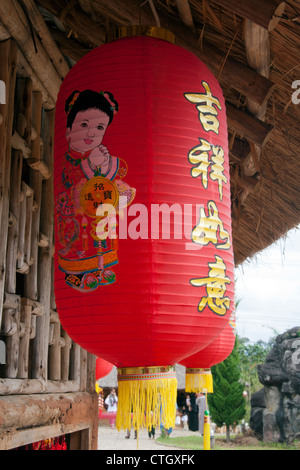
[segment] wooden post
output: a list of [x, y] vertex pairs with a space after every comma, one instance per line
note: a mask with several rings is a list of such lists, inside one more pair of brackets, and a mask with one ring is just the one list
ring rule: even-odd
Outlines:
[[6, 228], [3, 230], [0, 247], [0, 326], [1, 324], [5, 282], [6, 260], [7, 229], [9, 214], [9, 201], [10, 179], [11, 155], [11, 140], [14, 110], [14, 94], [16, 74], [17, 48], [15, 42], [8, 40], [0, 44], [0, 79], [5, 83], [6, 91], [6, 100], [5, 104], [0, 104], [0, 113], [3, 117], [3, 121], [0, 127], [0, 226]]
[[[270, 73], [270, 40], [268, 31], [250, 20], [246, 20], [244, 27], [244, 38], [248, 64], [255, 70], [263, 76], [269, 79]], [[247, 158], [244, 163], [244, 168], [245, 174], [250, 176], [255, 174], [257, 172], [261, 153], [261, 149], [256, 145], [250, 143], [251, 150]], [[256, 117], [263, 121], [265, 121], [267, 106], [267, 101], [263, 106], [259, 106], [251, 100], [247, 100], [247, 109]]]
[[19, 363], [18, 377], [24, 379], [29, 377], [29, 348], [31, 332], [31, 316], [32, 308], [30, 305], [26, 305], [26, 302], [23, 301], [21, 304], [21, 322], [23, 327], [21, 332], [20, 332]]
[[67, 334], [63, 329], [62, 334], [62, 336], [64, 340], [64, 347], [62, 348], [61, 355], [61, 381], [65, 381], [69, 380], [70, 358], [70, 353], [72, 342], [71, 338], [67, 335]]
[[79, 345], [73, 342], [72, 341], [72, 345], [70, 353], [70, 379], [73, 380], [78, 383], [79, 387], [80, 385], [81, 365], [81, 349]]
[[[45, 309], [44, 313], [41, 317], [37, 319], [36, 332], [36, 336], [32, 342], [34, 351], [32, 364], [33, 368], [33, 374], [35, 378], [42, 378], [47, 381], [47, 371], [49, 339], [50, 317], [50, 307], [52, 283], [52, 257], [53, 235], [54, 213], [53, 184], [53, 176], [42, 182], [41, 175], [35, 171], [36, 184], [39, 192], [39, 212], [38, 223], [36, 220], [35, 238], [36, 248], [36, 262], [35, 271], [31, 278], [36, 282], [37, 277], [39, 280], [39, 292], [33, 292], [39, 297], [39, 301], [44, 305]], [[42, 137], [44, 142], [43, 149], [43, 159], [51, 171], [51, 175], [53, 175], [53, 149], [54, 121], [55, 111], [44, 112], [43, 131]], [[46, 236], [49, 241], [49, 246], [38, 248], [40, 230]]]
[[[10, 378], [17, 378], [19, 351], [19, 333], [20, 311], [19, 301], [17, 307], [13, 309], [3, 309], [3, 329], [8, 335], [6, 342], [6, 348], [7, 352], [6, 359], [6, 376]], [[6, 266], [6, 276], [5, 287], [7, 293], [16, 294], [16, 269], [18, 242], [18, 222], [8, 228], [8, 232]], [[10, 183], [10, 210], [15, 218], [18, 220], [20, 212], [20, 195], [21, 179], [23, 158], [21, 152], [17, 151], [12, 152]], [[14, 322], [15, 328], [9, 334], [7, 330], [11, 328], [7, 326], [10, 322]]]
[[18, 302], [16, 308], [12, 309], [4, 310], [5, 312], [3, 318], [3, 334], [7, 336], [6, 341], [6, 377], [11, 378], [16, 378], [18, 371], [19, 349], [19, 341], [20, 315], [21, 311], [20, 304], [20, 300], [18, 297]]
[[53, 326], [53, 333], [49, 343], [50, 347], [49, 348], [49, 357], [48, 361], [49, 365], [48, 364], [49, 374], [49, 380], [61, 380], [61, 348], [65, 346], [64, 340], [61, 336], [61, 327], [57, 313], [55, 316], [51, 315], [51, 326]]
[[87, 392], [91, 392], [89, 393], [95, 392], [95, 384], [96, 378], [95, 380], [96, 360], [96, 356], [90, 353], [88, 353], [87, 362], [87, 381], [86, 388]]
[[[22, 192], [20, 204], [19, 228], [18, 245], [17, 270], [19, 273], [26, 274], [29, 270], [29, 264], [25, 260], [26, 256], [25, 255], [27, 248], [27, 254], [31, 252], [31, 227], [32, 223], [33, 201], [33, 191], [26, 183], [22, 182]], [[27, 222], [27, 215], [29, 219]]]
[[285, 9], [286, 2], [279, 0], [214, 0], [214, 2], [225, 8], [230, 10], [242, 17], [249, 19], [253, 21], [257, 24], [270, 31], [272, 31], [277, 25]]
[[[32, 170], [30, 173], [30, 185], [34, 193], [34, 198], [37, 208], [33, 214], [32, 218], [31, 237], [31, 251], [34, 262], [25, 278], [25, 296], [33, 300], [38, 300], [38, 276], [37, 272], [38, 268], [38, 250], [40, 219], [42, 184], [42, 178], [39, 172]], [[32, 123], [35, 129], [41, 130], [42, 97], [41, 92], [34, 92], [33, 95], [34, 98], [33, 103]], [[38, 136], [32, 145], [32, 148], [37, 156], [40, 149], [39, 138]]]
[[80, 390], [82, 391], [86, 391], [87, 383], [87, 360], [88, 354], [86, 350], [82, 349], [80, 349]]
[[[23, 156], [21, 151], [12, 151], [10, 183], [10, 194], [9, 207], [11, 212], [17, 221], [19, 220], [20, 216], [21, 182], [22, 172]], [[18, 249], [19, 224], [15, 222], [8, 230], [6, 268], [6, 277], [5, 288], [6, 292], [12, 293], [16, 293], [16, 268]]]

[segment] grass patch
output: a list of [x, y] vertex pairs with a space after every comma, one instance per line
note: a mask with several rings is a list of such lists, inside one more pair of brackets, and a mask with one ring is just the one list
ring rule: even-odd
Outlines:
[[[299, 444], [292, 445], [273, 443], [265, 443], [260, 441], [255, 438], [251, 437], [236, 436], [228, 443], [226, 442], [226, 438], [218, 437], [215, 441], [215, 446], [211, 450], [260, 450], [262, 451], [267, 450], [299, 450]], [[158, 437], [157, 442], [165, 445], [169, 445], [183, 449], [190, 450], [203, 450], [203, 436], [194, 435], [183, 437]]]
[[191, 435], [190, 436], [182, 437], [159, 437], [156, 441], [166, 445], [170, 445], [178, 447], [183, 449], [198, 450], [203, 450], [203, 438], [204, 437], [195, 435], [195, 436]]

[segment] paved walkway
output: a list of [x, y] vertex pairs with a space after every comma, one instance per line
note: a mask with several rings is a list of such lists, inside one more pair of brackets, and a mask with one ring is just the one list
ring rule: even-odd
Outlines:
[[[147, 430], [141, 429], [140, 431], [138, 440], [134, 438], [134, 432], [131, 433], [130, 439], [125, 439], [126, 431], [117, 431], [117, 429], [112, 429], [108, 426], [99, 426], [98, 431], [98, 450], [158, 450], [180, 450], [176, 447], [167, 445], [167, 446], [157, 443], [155, 439], [149, 439]], [[193, 435], [199, 435], [199, 433], [178, 429], [174, 429], [170, 437], [175, 437]], [[155, 438], [160, 437], [160, 430], [157, 428]]]

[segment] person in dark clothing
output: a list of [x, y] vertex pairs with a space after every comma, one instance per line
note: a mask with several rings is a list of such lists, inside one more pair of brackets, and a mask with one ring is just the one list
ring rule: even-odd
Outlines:
[[194, 393], [190, 393], [190, 403], [188, 413], [188, 418], [189, 430], [192, 431], [198, 431], [199, 427], [198, 414], [198, 406], [196, 403], [196, 397]]

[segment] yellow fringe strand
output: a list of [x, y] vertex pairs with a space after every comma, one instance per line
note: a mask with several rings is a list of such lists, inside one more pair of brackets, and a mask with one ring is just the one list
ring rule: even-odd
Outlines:
[[133, 428], [138, 432], [140, 428], [146, 428], [150, 431], [152, 427], [157, 428], [162, 423], [165, 428], [173, 428], [175, 425], [176, 412], [177, 382], [175, 368], [171, 367], [124, 368], [118, 369], [118, 404], [116, 420], [116, 427], [119, 431]]
[[213, 378], [210, 369], [192, 369], [186, 368], [186, 382], [185, 391], [188, 393], [213, 393]]

